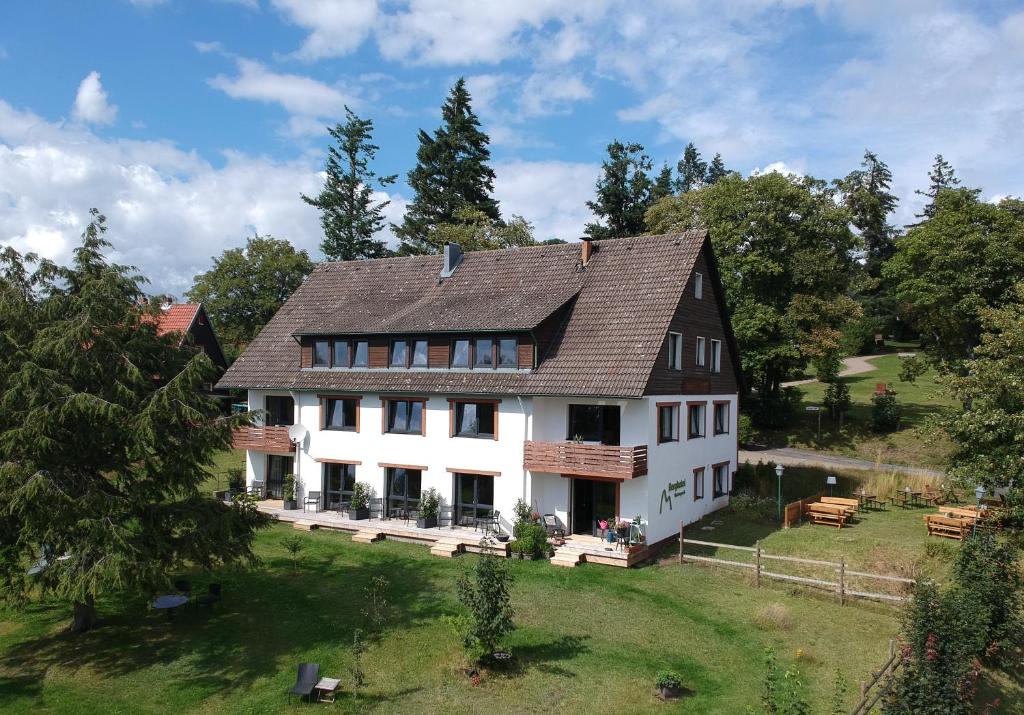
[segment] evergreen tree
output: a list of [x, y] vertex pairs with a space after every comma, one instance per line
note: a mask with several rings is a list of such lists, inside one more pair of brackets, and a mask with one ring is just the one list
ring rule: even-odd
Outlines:
[[468, 208], [477, 211], [495, 221], [501, 220], [498, 202], [491, 197], [495, 175], [490, 166], [489, 137], [480, 130], [480, 123], [471, 106], [471, 96], [466, 88], [464, 79], [460, 78], [455, 84], [442, 108], [442, 124], [432, 136], [420, 129], [416, 167], [408, 173], [408, 183], [416, 195], [408, 207], [401, 225], [392, 225], [401, 242], [400, 253], [407, 255], [438, 252], [442, 247], [431, 238], [432, 230], [442, 224], [459, 223], [457, 213]]
[[673, 180], [671, 167], [665, 162], [662, 168], [654, 182], [652, 189], [652, 201], [656, 201], [659, 199], [673, 194]]
[[678, 193], [685, 193], [703, 186], [707, 177], [707, 164], [702, 160], [699, 152], [692, 142], [686, 145], [682, 159], [677, 163], [677, 171], [676, 188]]
[[608, 145], [608, 158], [602, 163], [602, 174], [596, 182], [596, 201], [587, 201], [587, 205], [604, 223], [588, 223], [584, 232], [593, 239], [615, 238], [639, 235], [645, 231], [644, 216], [645, 212], [652, 202], [653, 184], [648, 174], [652, 167], [651, 160], [644, 152], [643, 146], [637, 143], [623, 144], [617, 140]]
[[731, 172], [726, 168], [722, 159], [720, 153], [716, 153], [707, 169], [705, 180], [706, 185], [713, 185], [726, 176]]
[[916, 194], [927, 197], [928, 201], [921, 214], [916, 214], [916, 218], [931, 218], [935, 212], [935, 199], [941, 190], [955, 188], [961, 184], [960, 180], [956, 177], [954, 168], [941, 154], [937, 154], [934, 160], [932, 168], [929, 173], [929, 187], [927, 191], [915, 190]]
[[169, 576], [183, 569], [254, 561], [252, 546], [255, 530], [269, 522], [247, 500], [228, 506], [199, 493], [215, 455], [230, 446], [232, 428], [247, 421], [245, 416], [222, 418], [218, 403], [202, 394], [200, 385], [215, 378], [216, 369], [203, 353], [156, 332], [157, 302], [146, 300], [132, 268], [106, 262], [105, 218], [96, 209], [68, 268], [42, 260], [31, 274], [25, 266], [37, 259], [6, 249], [0, 256], [0, 460], [0, 533], [3, 537], [0, 586], [8, 600], [21, 601], [41, 593], [73, 603], [72, 631], [86, 631], [96, 624], [95, 597], [103, 591], [123, 590], [134, 597], [168, 587]]
[[866, 149], [860, 168], [837, 182], [847, 208], [851, 211], [853, 225], [859, 230], [865, 249], [865, 267], [869, 275], [876, 279], [880, 274], [882, 265], [893, 254], [896, 231], [888, 222], [888, 217], [895, 209], [899, 199], [890, 191], [892, 175], [887, 165], [872, 152]]
[[325, 169], [327, 175], [324, 187], [316, 197], [301, 195], [304, 201], [320, 210], [324, 237], [320, 247], [328, 260], [340, 261], [384, 257], [388, 252], [384, 242], [374, 238], [385, 225], [384, 211], [390, 201], [373, 202], [373, 182], [382, 187], [393, 184], [397, 177], [393, 175], [380, 177], [369, 167], [380, 147], [372, 143], [373, 121], [361, 119], [346, 106], [346, 122], [327, 129], [336, 144], [329, 146]]

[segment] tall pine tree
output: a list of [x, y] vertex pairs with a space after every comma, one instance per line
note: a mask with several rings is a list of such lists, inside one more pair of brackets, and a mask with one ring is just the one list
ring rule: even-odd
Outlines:
[[949, 162], [945, 160], [942, 154], [937, 154], [929, 174], [929, 187], [926, 191], [916, 190], [916, 194], [927, 197], [928, 201], [920, 214], [915, 214], [917, 218], [930, 219], [935, 213], [935, 200], [939, 192], [945, 189], [957, 188], [961, 181], [956, 177], [954, 168]]
[[132, 598], [168, 587], [171, 576], [183, 569], [254, 561], [252, 547], [255, 530], [269, 521], [246, 500], [228, 506], [199, 492], [216, 455], [231, 445], [232, 427], [247, 422], [247, 416], [222, 417], [218, 403], [202, 394], [201, 384], [215, 378], [216, 370], [204, 354], [156, 332], [157, 303], [145, 299], [132, 268], [106, 262], [105, 218], [95, 211], [69, 267], [42, 261], [32, 273], [25, 266], [36, 259], [8, 249], [0, 251], [0, 518], [0, 587], [4, 596], [16, 602], [41, 593], [73, 603], [72, 631], [86, 631], [96, 624], [95, 597], [105, 592], [124, 592]]
[[663, 163], [663, 167], [655, 179], [652, 189], [652, 202], [662, 198], [673, 194], [674, 181], [672, 175], [672, 169], [667, 163]]
[[700, 153], [691, 141], [686, 145], [682, 159], [677, 163], [677, 171], [676, 188], [678, 193], [685, 193], [699, 188], [704, 185], [706, 179], [707, 165], [701, 158]]
[[431, 135], [420, 129], [416, 167], [408, 173], [408, 183], [416, 194], [408, 207], [402, 225], [392, 225], [401, 242], [400, 253], [407, 254], [437, 253], [442, 247], [431, 234], [441, 224], [460, 223], [459, 214], [467, 210], [478, 212], [495, 221], [500, 221], [499, 204], [492, 196], [495, 175], [490, 166], [489, 138], [480, 128], [480, 123], [471, 106], [471, 96], [466, 88], [464, 79], [460, 78], [452, 88], [442, 108], [442, 125]]
[[340, 261], [384, 257], [388, 252], [384, 242], [374, 237], [385, 226], [384, 211], [390, 201], [373, 202], [373, 183], [382, 187], [395, 183], [396, 176], [379, 176], [369, 167], [380, 147], [372, 143], [373, 121], [368, 119], [361, 119], [346, 106], [346, 122], [327, 129], [337, 144], [329, 146], [325, 164], [326, 180], [324, 187], [316, 197], [302, 196], [304, 201], [320, 210], [324, 237], [320, 247], [328, 260]]
[[651, 159], [644, 153], [644, 147], [638, 143], [624, 144], [616, 140], [607, 146], [608, 158], [602, 163], [602, 174], [596, 182], [596, 200], [586, 202], [588, 206], [604, 223], [587, 223], [585, 233], [593, 239], [615, 238], [639, 235], [645, 231], [644, 214], [653, 201], [652, 196], [654, 185], [648, 174], [652, 167]]
[[709, 164], [705, 178], [706, 185], [713, 185], [731, 173], [726, 167], [720, 153], [716, 153], [713, 158], [712, 162]]
[[890, 191], [892, 175], [887, 165], [869, 150], [865, 150], [860, 169], [854, 171], [836, 183], [851, 213], [853, 225], [859, 230], [865, 248], [865, 269], [872, 278], [879, 278], [883, 263], [893, 254], [896, 229], [888, 223], [888, 218], [898, 205], [898, 198]]

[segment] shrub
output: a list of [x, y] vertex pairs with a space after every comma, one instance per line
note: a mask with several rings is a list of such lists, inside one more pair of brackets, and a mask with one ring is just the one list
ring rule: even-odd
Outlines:
[[369, 509], [370, 498], [372, 491], [370, 486], [364, 482], [355, 482], [351, 500], [351, 508], [355, 510]]
[[419, 505], [419, 513], [422, 518], [437, 518], [440, 506], [440, 495], [436, 488], [432, 487], [421, 493], [421, 497]]
[[532, 523], [532, 510], [529, 504], [524, 500], [520, 498], [516, 502], [513, 508], [514, 519], [513, 524], [513, 536], [519, 539], [519, 534], [522, 527], [528, 524]]
[[469, 609], [469, 620], [463, 636], [463, 646], [476, 659], [489, 656], [495, 651], [502, 637], [514, 629], [511, 595], [512, 578], [505, 560], [490, 553], [488, 548], [493, 544], [485, 537], [481, 542], [483, 552], [470, 573], [462, 572], [457, 581], [457, 594], [461, 603]]
[[810, 713], [810, 707], [806, 701], [805, 688], [800, 672], [795, 665], [790, 666], [780, 678], [778, 666], [773, 649], [769, 647], [765, 651], [765, 677], [763, 683], [761, 699], [764, 713], [775, 715], [806, 715]]
[[782, 604], [778, 603], [771, 603], [762, 607], [755, 616], [754, 621], [758, 628], [767, 631], [775, 630], [786, 631], [790, 630], [793, 626], [793, 621], [792, 616], [788, 608]]
[[979, 531], [971, 538], [963, 541], [954, 561], [953, 574], [957, 587], [969, 593], [978, 605], [982, 628], [986, 639], [986, 651], [991, 652], [1010, 637], [1020, 633], [1021, 625], [1022, 588], [1024, 584], [1019, 567], [1017, 547], [989, 532]]
[[741, 413], [738, 418], [738, 427], [737, 434], [739, 445], [744, 446], [752, 444], [754, 439], [754, 430], [752, 421], [750, 416], [745, 413]]
[[286, 501], [291, 501], [295, 499], [295, 493], [296, 481], [293, 474], [288, 474], [284, 476], [283, 483], [283, 499]]
[[682, 688], [682, 678], [677, 672], [670, 670], [664, 670], [657, 673], [655, 684], [657, 688], [662, 689], [668, 688], [677, 689]]
[[233, 467], [226, 470], [227, 478], [227, 488], [234, 492], [243, 490], [245, 486], [245, 469], [237, 467]]
[[885, 393], [874, 395], [872, 399], [873, 404], [872, 415], [872, 427], [875, 432], [886, 433], [896, 430], [899, 426], [901, 414], [901, 407], [896, 398], [896, 392], [887, 389]]
[[374, 632], [379, 633], [382, 629], [387, 620], [388, 606], [386, 594], [390, 582], [382, 575], [378, 574], [372, 578], [369, 586], [365, 590], [363, 615], [367, 618]]
[[777, 509], [775, 500], [760, 496], [750, 489], [745, 489], [734, 494], [730, 499], [730, 505], [734, 512], [746, 518], [766, 521], [770, 521], [775, 519]]
[[541, 558], [547, 555], [549, 551], [549, 546], [546, 531], [542, 525], [533, 523], [522, 524], [519, 530], [519, 534], [516, 538], [512, 545], [513, 551], [530, 555], [536, 558]]
[[875, 349], [875, 335], [883, 332], [884, 327], [878, 319], [870, 316], [863, 315], [849, 320], [843, 328], [841, 344], [845, 353], [851, 355], [867, 355], [873, 353]]
[[852, 407], [852, 403], [848, 383], [837, 377], [834, 381], [828, 383], [824, 392], [823, 403], [832, 419], [841, 423], [844, 417]]

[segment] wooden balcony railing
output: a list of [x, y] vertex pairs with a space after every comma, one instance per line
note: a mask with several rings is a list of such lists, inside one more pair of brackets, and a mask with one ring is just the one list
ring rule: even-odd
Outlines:
[[629, 447], [583, 444], [572, 442], [549, 442], [527, 441], [524, 444], [524, 467], [531, 471], [546, 472], [558, 474], [625, 479], [633, 479], [647, 474], [647, 445]]
[[288, 434], [288, 428], [284, 426], [255, 426], [238, 428], [234, 432], [232, 446], [236, 449], [244, 449], [263, 452], [284, 453], [291, 453], [294, 449]]

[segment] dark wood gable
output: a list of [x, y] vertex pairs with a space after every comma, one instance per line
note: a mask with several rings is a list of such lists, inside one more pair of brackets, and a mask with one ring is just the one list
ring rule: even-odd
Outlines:
[[[737, 394], [739, 390], [739, 359], [729, 325], [722, 289], [707, 240], [698, 257], [666, 334], [655, 365], [650, 376], [645, 393], [649, 395], [668, 394]], [[672, 369], [669, 364], [669, 332], [682, 334], [682, 370]], [[711, 340], [721, 341], [721, 370], [717, 373], [711, 373]], [[697, 337], [705, 338], [705, 366], [697, 365]], [[695, 277], [698, 273], [702, 275], [702, 298], [695, 297]]]

